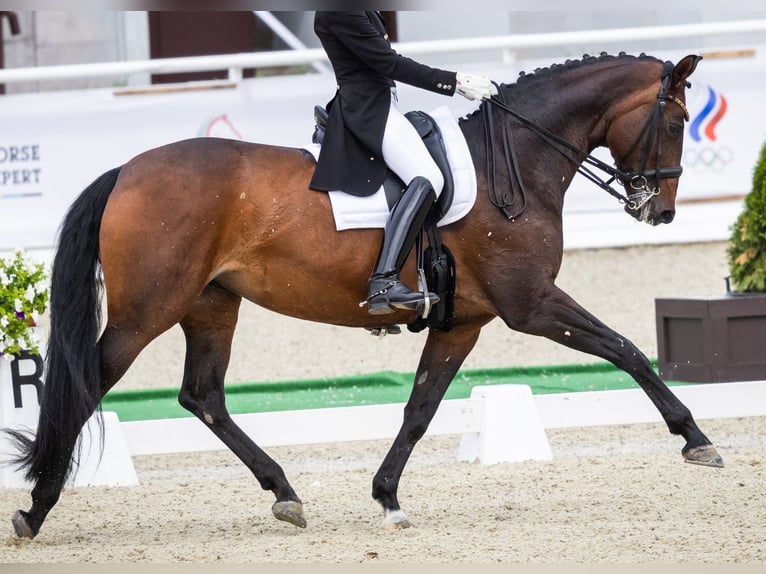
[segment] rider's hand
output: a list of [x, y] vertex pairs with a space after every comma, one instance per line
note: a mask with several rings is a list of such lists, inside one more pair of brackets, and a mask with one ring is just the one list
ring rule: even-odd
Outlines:
[[481, 76], [457, 72], [456, 77], [457, 82], [456, 87], [456, 92], [462, 96], [470, 100], [485, 99], [489, 99], [492, 95], [496, 93], [496, 89], [489, 78]]

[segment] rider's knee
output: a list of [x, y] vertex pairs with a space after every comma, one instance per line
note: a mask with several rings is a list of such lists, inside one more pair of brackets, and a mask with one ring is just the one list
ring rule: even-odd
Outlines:
[[437, 197], [439, 197], [444, 187], [445, 182], [444, 177], [439, 168], [434, 163], [433, 169], [427, 170], [427, 173], [423, 173], [423, 176], [430, 182], [435, 193]]

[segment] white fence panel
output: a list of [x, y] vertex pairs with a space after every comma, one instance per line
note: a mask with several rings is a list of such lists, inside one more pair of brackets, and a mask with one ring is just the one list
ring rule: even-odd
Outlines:
[[[434, 436], [449, 434], [467, 435], [472, 444], [461, 447], [460, 459], [506, 462], [533, 458], [550, 459], [546, 441], [540, 440], [542, 429], [631, 424], [662, 421], [659, 413], [641, 389], [532, 395], [527, 385], [489, 385], [475, 387], [469, 399], [443, 400], [426, 434]], [[395, 438], [401, 424], [404, 404], [390, 404], [233, 415], [234, 420], [261, 446], [282, 446], [292, 444], [310, 444]], [[227, 448], [195, 417], [121, 423], [131, 455], [218, 450]], [[671, 390], [691, 409], [697, 419], [754, 416], [766, 416], [766, 381], [674, 386]], [[529, 443], [537, 445], [529, 451]]]
[[[2, 96], [0, 120], [0, 252], [18, 247], [50, 249], [65, 211], [80, 191], [101, 173], [152, 147], [201, 134], [298, 147], [308, 143], [313, 127], [312, 106], [329, 100], [335, 88], [332, 74], [304, 74], [141, 90], [101, 89]], [[752, 169], [766, 134], [766, 116], [760, 112], [766, 95], [766, 46], [749, 46], [745, 57], [705, 59], [693, 76], [688, 98], [692, 121], [688, 126], [677, 217], [672, 225], [654, 228], [634, 222], [609, 195], [578, 177], [568, 191], [565, 207], [565, 248], [727, 239], [729, 227], [740, 210], [741, 197], [749, 191]], [[319, 49], [192, 58], [6, 70], [0, 70], [0, 82], [22, 81], [37, 77], [101, 75], [111, 73], [163, 72], [227, 67], [235, 68], [319, 61], [324, 57]], [[530, 45], [552, 45], [581, 36], [619, 47], [619, 37], [679, 37], [739, 30], [766, 30], [766, 21], [750, 21], [639, 29], [499, 37], [402, 44], [399, 49], [408, 54]], [[446, 103], [458, 118], [475, 109], [476, 104], [459, 98], [450, 99], [402, 85], [399, 97], [403, 108], [430, 110]], [[504, 83], [514, 81], [520, 71], [551, 64], [545, 60], [476, 65], [476, 70]], [[697, 202], [732, 198], [711, 211]], [[687, 52], [654, 53], [655, 56], [677, 60]], [[595, 216], [599, 231], [593, 234]]]

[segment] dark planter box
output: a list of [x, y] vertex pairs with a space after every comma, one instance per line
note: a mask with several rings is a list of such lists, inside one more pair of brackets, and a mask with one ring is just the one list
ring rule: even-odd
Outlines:
[[729, 294], [714, 298], [682, 299], [655, 299], [658, 352], [659, 375], [666, 380], [694, 382], [717, 382], [759, 380], [766, 380], [766, 294]]

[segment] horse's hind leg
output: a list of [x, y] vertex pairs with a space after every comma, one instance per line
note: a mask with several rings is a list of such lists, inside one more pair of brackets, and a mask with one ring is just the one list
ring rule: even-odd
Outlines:
[[[18, 510], [11, 519], [17, 536], [31, 538], [35, 537], [50, 511], [58, 501], [69, 474], [69, 469], [81, 430], [107, 391], [117, 383], [141, 351], [155, 334], [143, 334], [137, 337], [132, 330], [107, 327], [99, 339], [97, 350], [100, 357], [101, 373], [101, 385], [99, 395], [92, 398], [86, 409], [72, 408], [67, 411], [68, 420], [66, 425], [55, 425], [56, 456], [50, 457], [43, 470], [38, 473], [31, 493], [32, 505], [29, 511]], [[41, 418], [40, 425], [53, 423]]]
[[382, 525], [384, 529], [391, 530], [410, 527], [410, 523], [405, 514], [400, 508], [397, 496], [399, 481], [407, 461], [415, 446], [425, 433], [446, 391], [469, 352], [474, 348], [480, 332], [481, 325], [469, 327], [457, 327], [448, 332], [430, 331], [421, 358], [416, 374], [413, 389], [404, 410], [403, 422], [399, 432], [373, 480], [372, 496], [383, 508], [385, 517]]
[[181, 405], [197, 417], [250, 469], [264, 490], [271, 490], [277, 498], [271, 510], [277, 519], [289, 522], [300, 527], [306, 526], [301, 502], [286, 478], [282, 468], [250, 439], [235, 423], [226, 409], [224, 397], [224, 377], [230, 358], [231, 344], [241, 298], [222, 288], [212, 284], [207, 287], [180, 324], [186, 336], [186, 357], [183, 383], [179, 398]]

